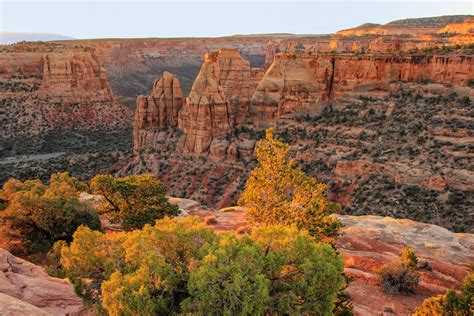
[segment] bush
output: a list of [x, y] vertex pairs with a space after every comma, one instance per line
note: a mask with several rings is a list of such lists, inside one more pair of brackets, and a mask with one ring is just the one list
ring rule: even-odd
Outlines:
[[402, 250], [400, 257], [401, 262], [411, 269], [416, 269], [418, 264], [418, 259], [415, 253], [411, 247], [407, 246], [405, 246]]
[[411, 269], [405, 264], [401, 262], [393, 262], [381, 268], [378, 273], [383, 291], [387, 293], [397, 293], [406, 294], [413, 293], [419, 281], [419, 277], [417, 273]]
[[164, 218], [166, 216], [175, 216], [179, 215], [179, 210], [177, 206], [169, 203], [166, 195], [166, 190], [164, 185], [152, 175], [130, 176], [122, 178], [115, 178], [110, 175], [97, 175], [91, 181], [91, 188], [94, 193], [102, 196], [98, 209], [101, 213], [108, 214], [111, 218], [113, 222], [120, 223], [125, 230], [129, 230], [141, 228], [146, 224], [152, 224], [158, 219]]
[[256, 150], [257, 158], [260, 165], [252, 171], [241, 197], [239, 203], [248, 206], [247, 218], [252, 222], [274, 225], [276, 224], [295, 225], [299, 228], [309, 231], [312, 236], [319, 240], [333, 242], [342, 224], [336, 219], [330, 216], [333, 204], [325, 202], [324, 192], [327, 186], [319, 183], [313, 178], [306, 176], [301, 170], [296, 167], [296, 162], [288, 157], [290, 146], [273, 138], [273, 132], [270, 128], [266, 133], [266, 138], [260, 141]]
[[270, 300], [270, 281], [265, 274], [265, 260], [260, 247], [253, 242], [249, 237], [237, 238], [233, 235], [224, 235], [217, 244], [212, 247], [209, 252], [201, 261], [198, 268], [193, 271], [189, 279], [188, 288], [191, 297], [182, 304], [185, 312], [207, 315], [263, 315], [269, 306]]
[[42, 251], [48, 251], [57, 240], [71, 241], [73, 233], [81, 224], [94, 229], [100, 229], [100, 222], [98, 216], [92, 208], [86, 204], [79, 201], [80, 192], [87, 187], [66, 173], [58, 173], [51, 176], [49, 185], [45, 185], [39, 180], [30, 180], [23, 182], [13, 179], [8, 180], [0, 193], [2, 200], [6, 201], [7, 207], [0, 214], [0, 219], [3, 223], [0, 229], [1, 241], [8, 240], [2, 247], [17, 253], [24, 253]]
[[474, 273], [470, 273], [464, 280], [463, 285], [459, 294], [452, 290], [448, 290], [445, 295], [440, 295], [425, 299], [421, 306], [415, 310], [413, 316], [449, 315], [456, 316], [464, 316], [473, 315], [474, 311]]
[[181, 219], [162, 218], [153, 226], [146, 225], [143, 229], [127, 232], [103, 234], [84, 227], [78, 229], [70, 246], [63, 247], [61, 261], [68, 275], [82, 295], [91, 302], [100, 303], [110, 315], [127, 315], [132, 314], [149, 315], [179, 313], [218, 315], [228, 314], [329, 314], [333, 311], [338, 292], [343, 287], [343, 262], [330, 245], [317, 243], [306, 231], [298, 231], [296, 227], [266, 226], [255, 228], [252, 234], [239, 237], [231, 233], [218, 235], [204, 225], [198, 217], [188, 217]]

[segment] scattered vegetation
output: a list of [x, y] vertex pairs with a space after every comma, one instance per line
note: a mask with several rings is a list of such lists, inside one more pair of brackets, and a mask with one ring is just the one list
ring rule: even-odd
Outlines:
[[216, 217], [212, 215], [211, 215], [204, 217], [204, 223], [208, 225], [216, 224], [218, 222]]
[[389, 293], [409, 294], [414, 292], [419, 281], [419, 276], [417, 272], [417, 266], [418, 260], [413, 250], [407, 246], [402, 251], [399, 259], [394, 261], [383, 267], [377, 272], [379, 276], [381, 285], [384, 292]]

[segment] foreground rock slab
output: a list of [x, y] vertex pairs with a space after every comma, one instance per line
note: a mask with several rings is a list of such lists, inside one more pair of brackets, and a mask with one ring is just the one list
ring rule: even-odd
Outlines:
[[48, 276], [44, 269], [27, 261], [14, 256], [4, 249], [0, 249], [0, 315], [69, 315], [77, 313], [83, 310], [83, 304], [81, 299], [74, 293], [73, 286], [66, 280]]
[[[388, 217], [336, 215], [345, 226], [343, 233], [337, 240], [337, 248], [345, 256], [345, 270], [347, 275], [353, 278], [347, 290], [355, 307], [354, 311], [356, 315], [380, 315], [386, 307], [398, 315], [409, 315], [419, 306], [426, 297], [445, 293], [447, 289], [458, 288], [470, 270], [470, 266], [474, 261], [474, 234], [468, 234], [454, 233], [444, 228], [437, 226], [404, 219], [396, 219]], [[425, 261], [431, 266], [431, 270], [421, 270], [420, 281], [415, 294], [409, 295], [389, 295], [382, 292], [378, 283], [377, 277], [374, 271], [398, 257], [402, 249], [406, 245], [413, 247], [420, 261]]]

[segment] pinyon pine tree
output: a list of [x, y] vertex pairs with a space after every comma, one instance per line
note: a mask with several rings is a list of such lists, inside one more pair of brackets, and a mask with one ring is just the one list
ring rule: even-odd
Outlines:
[[248, 219], [254, 223], [294, 225], [301, 229], [305, 229], [318, 240], [333, 242], [338, 233], [341, 223], [330, 215], [335, 204], [326, 201], [324, 193], [326, 185], [318, 182], [316, 179], [308, 176], [296, 166], [296, 161], [288, 157], [290, 146], [274, 138], [272, 129], [267, 129], [265, 138], [259, 142], [256, 151], [257, 159], [260, 165], [252, 171], [240, 200], [239, 203], [248, 207]]

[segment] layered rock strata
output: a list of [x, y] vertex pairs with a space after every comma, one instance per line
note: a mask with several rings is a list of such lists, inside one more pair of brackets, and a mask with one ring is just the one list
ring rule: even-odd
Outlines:
[[49, 131], [59, 129], [74, 129], [91, 130], [99, 128], [112, 128], [130, 126], [132, 116], [130, 109], [117, 103], [114, 98], [108, 82], [105, 70], [95, 54], [93, 49], [81, 47], [73, 47], [56, 44], [28, 43], [1, 47], [0, 62], [0, 120], [4, 122], [3, 129], [0, 139], [12, 141], [26, 137], [40, 136]]
[[206, 54], [204, 63], [194, 83], [184, 106], [180, 113], [178, 126], [185, 133], [184, 150], [191, 153], [199, 154], [208, 153], [213, 138], [227, 134], [236, 125], [243, 121], [246, 116], [250, 98], [254, 92], [258, 82], [263, 74], [263, 70], [251, 68], [250, 63], [241, 57], [236, 49], [224, 49]]
[[334, 100], [353, 94], [374, 94], [390, 91], [390, 82], [399, 81], [430, 81], [466, 85], [470, 82], [473, 71], [473, 61], [471, 55], [455, 54], [436, 55], [430, 54], [365, 54], [361, 55], [347, 54], [318, 54], [314, 55], [302, 53], [292, 54], [277, 54], [272, 65], [267, 71], [259, 84], [251, 101], [250, 111], [252, 116], [261, 121], [283, 118], [296, 111], [306, 109], [319, 113], [324, 107], [323, 101]]
[[32, 313], [29, 315], [69, 315], [78, 313], [84, 309], [82, 301], [74, 292], [73, 286], [67, 280], [50, 277], [42, 268], [12, 255], [6, 250], [0, 249], [0, 314], [4, 311], [10, 311], [14, 315], [18, 315]]
[[138, 96], [136, 106], [134, 128], [134, 146], [135, 150], [140, 148], [153, 147], [153, 144], [157, 141], [158, 131], [166, 127], [176, 127], [178, 124], [178, 115], [184, 103], [184, 99], [179, 80], [176, 76], [169, 72], [165, 71], [160, 79], [155, 80], [151, 95], [147, 96]]
[[[355, 306], [354, 311], [355, 315], [381, 315], [385, 308], [389, 308], [397, 315], [410, 315], [416, 307], [420, 306], [425, 298], [445, 293], [448, 289], [454, 288], [458, 290], [464, 278], [470, 271], [470, 266], [474, 259], [474, 234], [457, 234], [441, 227], [404, 219], [396, 219], [388, 217], [372, 216], [358, 216], [336, 215], [344, 225], [343, 234], [338, 238], [336, 247], [343, 255], [345, 259], [345, 273], [354, 280], [349, 284], [347, 291]], [[390, 295], [383, 292], [380, 287], [376, 273], [377, 269], [399, 257], [401, 251], [404, 246], [409, 246], [413, 248], [420, 261], [425, 261], [431, 268], [427, 270], [420, 270], [420, 282], [414, 294], [408, 296]]]

